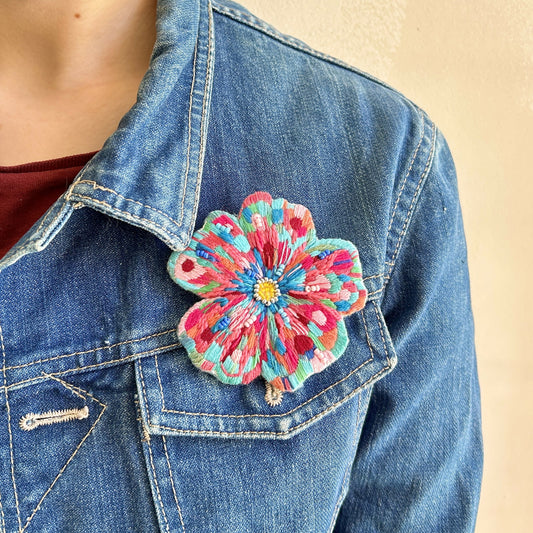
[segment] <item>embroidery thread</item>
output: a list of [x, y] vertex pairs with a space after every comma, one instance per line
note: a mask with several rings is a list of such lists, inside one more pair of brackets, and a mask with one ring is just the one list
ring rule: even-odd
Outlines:
[[48, 425], [60, 422], [64, 422], [72, 420], [81, 420], [87, 418], [89, 414], [88, 406], [84, 406], [83, 408], [75, 408], [60, 410], [54, 410], [43, 413], [29, 413], [23, 416], [19, 421], [20, 428], [24, 430], [31, 430], [43, 425]]
[[310, 211], [303, 205], [290, 203], [284, 198], [273, 199], [268, 192], [259, 191], [249, 195], [244, 201], [237, 216], [218, 210], [209, 213], [202, 228], [195, 232], [187, 248], [171, 254], [167, 267], [171, 278], [182, 287], [202, 298], [183, 315], [178, 326], [178, 336], [194, 365], [228, 384], [247, 384], [260, 375], [275, 388], [284, 391], [296, 391], [309, 376], [321, 371], [333, 362], [345, 351], [349, 340], [343, 318], [360, 310], [366, 305], [367, 296], [358, 250], [351, 241], [336, 238], [318, 239]]

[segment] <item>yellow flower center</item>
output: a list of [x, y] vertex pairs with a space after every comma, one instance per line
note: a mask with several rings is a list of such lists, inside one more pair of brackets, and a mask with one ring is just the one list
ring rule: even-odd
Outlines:
[[272, 303], [276, 302], [280, 293], [277, 282], [274, 280], [267, 278], [261, 278], [255, 283], [254, 288], [254, 297], [263, 303], [268, 306]]

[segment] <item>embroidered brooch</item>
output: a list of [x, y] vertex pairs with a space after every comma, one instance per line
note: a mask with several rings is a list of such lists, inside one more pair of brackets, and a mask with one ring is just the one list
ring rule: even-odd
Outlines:
[[343, 318], [363, 308], [367, 298], [358, 251], [352, 242], [341, 239], [318, 239], [310, 211], [302, 205], [289, 203], [285, 198], [272, 199], [269, 193], [260, 191], [250, 195], [245, 199], [237, 216], [218, 210], [209, 213], [202, 228], [195, 232], [187, 248], [180, 252], [173, 252], [168, 262], [168, 270], [174, 282], [202, 298], [183, 315], [178, 326], [178, 337], [194, 365], [228, 384], [247, 384], [260, 375], [274, 388], [283, 391], [293, 391], [299, 388], [307, 377], [322, 370], [338, 358], [346, 349], [348, 338]]

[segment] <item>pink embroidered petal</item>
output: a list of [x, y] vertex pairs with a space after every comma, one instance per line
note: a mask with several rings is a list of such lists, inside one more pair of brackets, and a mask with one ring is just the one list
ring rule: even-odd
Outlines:
[[229, 292], [239, 291], [239, 286], [242, 282], [242, 274], [255, 261], [247, 240], [235, 217], [223, 211], [213, 211], [207, 217], [202, 228], [195, 232], [187, 248], [180, 252], [173, 252], [168, 262], [167, 268], [173, 280], [185, 289], [195, 293], [203, 298], [211, 298], [219, 296], [227, 296]]
[[315, 373], [319, 372], [338, 358], [346, 348], [348, 339], [344, 323], [340, 318], [339, 313], [333, 309], [321, 305], [302, 301], [300, 304], [285, 308], [283, 313], [277, 313], [269, 317], [269, 333], [270, 349], [266, 349], [267, 357], [262, 366], [262, 376], [276, 388], [287, 391], [294, 391], [301, 387], [305, 379]]
[[292, 204], [282, 198], [273, 199], [269, 193], [263, 192], [257, 192], [248, 196], [243, 203], [238, 218], [240, 224], [250, 244], [256, 260], [266, 275], [270, 275], [279, 267], [281, 272], [286, 264], [291, 261], [292, 257], [303, 251], [307, 245], [315, 240], [316, 234], [311, 214], [307, 208], [299, 204]]
[[366, 303], [367, 291], [362, 278], [362, 269], [357, 248], [349, 241], [338, 239], [319, 239], [311, 246], [305, 249], [305, 253], [298, 258], [297, 265], [306, 273], [300, 276], [298, 287], [291, 283], [291, 288], [288, 292], [289, 297], [317, 302], [321, 302], [325, 305], [334, 305], [335, 309], [343, 316], [349, 315], [363, 308]]
[[178, 337], [195, 366], [215, 376], [223, 382], [231, 384], [247, 384], [259, 375], [261, 371], [257, 324], [257, 316], [259, 311], [255, 302], [243, 295], [231, 298], [219, 298], [202, 300], [193, 305], [183, 316], [178, 326]]

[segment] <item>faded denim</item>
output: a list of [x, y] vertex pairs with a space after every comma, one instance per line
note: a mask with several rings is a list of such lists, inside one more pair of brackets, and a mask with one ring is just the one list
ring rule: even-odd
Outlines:
[[[70, 188], [0, 262], [0, 309], [2, 376], [0, 392], [0, 531], [5, 533], [106, 532], [336, 532], [473, 532], [479, 496], [482, 464], [479, 393], [466, 245], [454, 163], [445, 138], [424, 110], [384, 83], [273, 29], [237, 4], [224, 0], [159, 0], [157, 42], [136, 103], [98, 154], [83, 168]], [[178, 320], [198, 298], [174, 284], [165, 270], [170, 251], [183, 249], [210, 211], [218, 209], [237, 214], [243, 198], [259, 189], [310, 208], [319, 238], [347, 238], [358, 247], [369, 298], [364, 310], [345, 318], [350, 343], [342, 357], [273, 407], [265, 402], [265, 383], [261, 378], [245, 386], [226, 385], [194, 367], [175, 336]], [[65, 410], [75, 414], [71, 420], [24, 428], [33, 415]]]

